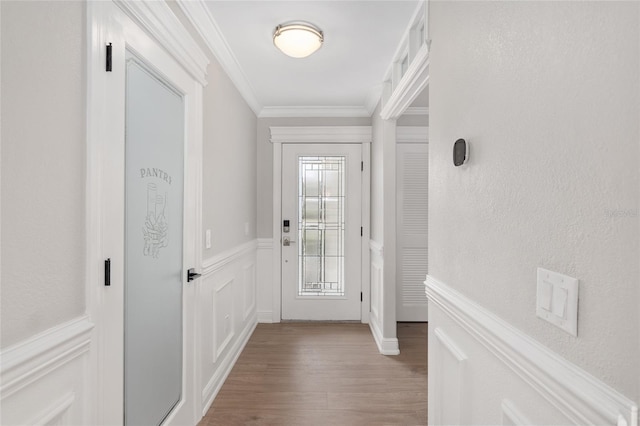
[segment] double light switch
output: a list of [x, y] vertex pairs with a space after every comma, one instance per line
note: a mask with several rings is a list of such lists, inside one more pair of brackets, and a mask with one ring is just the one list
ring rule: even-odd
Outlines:
[[541, 268], [537, 268], [537, 297], [536, 312], [537, 316], [559, 327], [574, 336], [577, 336], [578, 285], [578, 280], [568, 276]]

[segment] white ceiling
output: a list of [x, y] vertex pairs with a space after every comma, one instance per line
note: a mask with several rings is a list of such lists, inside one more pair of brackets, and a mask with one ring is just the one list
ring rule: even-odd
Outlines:
[[[296, 109], [319, 110], [343, 109], [370, 113], [375, 104], [383, 80], [397, 48], [418, 5], [418, 0], [384, 0], [258, 1], [222, 1], [206, 0], [207, 5], [220, 34], [228, 46], [236, 65], [234, 80], [245, 79], [245, 97], [253, 95], [263, 117], [292, 108]], [[311, 22], [323, 30], [325, 38], [323, 47], [308, 58], [292, 59], [275, 48], [272, 41], [273, 30], [279, 23], [300, 20]]]

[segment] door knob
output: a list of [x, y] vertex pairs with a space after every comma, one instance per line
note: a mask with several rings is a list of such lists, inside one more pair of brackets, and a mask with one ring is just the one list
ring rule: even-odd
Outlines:
[[283, 241], [283, 246], [289, 246], [293, 243], [295, 243], [296, 242], [289, 239], [291, 238], [287, 237], [283, 237], [282, 243]]

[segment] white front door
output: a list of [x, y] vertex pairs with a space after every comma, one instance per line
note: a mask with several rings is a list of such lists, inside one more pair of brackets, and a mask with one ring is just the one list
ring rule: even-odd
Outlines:
[[317, 320], [361, 320], [361, 179], [361, 144], [284, 144], [282, 150], [282, 210], [280, 239], [282, 267], [282, 319]]

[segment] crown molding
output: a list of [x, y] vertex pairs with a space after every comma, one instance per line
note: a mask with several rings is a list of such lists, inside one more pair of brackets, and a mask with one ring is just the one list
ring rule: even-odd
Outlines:
[[295, 126], [279, 127], [275, 126], [270, 128], [270, 143], [279, 143], [362, 143], [364, 144], [371, 143], [372, 137], [372, 130], [371, 126]]
[[372, 114], [365, 107], [357, 106], [347, 106], [343, 107], [339, 106], [286, 106], [282, 107], [270, 106], [263, 107], [258, 115], [259, 118], [289, 118], [294, 117], [298, 118], [319, 117], [327, 117], [331, 118], [340, 117], [371, 117]]
[[114, 0], [115, 4], [130, 17], [137, 22], [154, 38], [204, 87], [207, 83], [206, 76], [209, 59], [196, 42], [191, 36], [165, 2], [149, 0], [132, 1]]
[[206, 44], [229, 77], [245, 101], [257, 116], [261, 113], [262, 107], [255, 96], [255, 92], [223, 35], [211, 13], [203, 0], [175, 0]]

